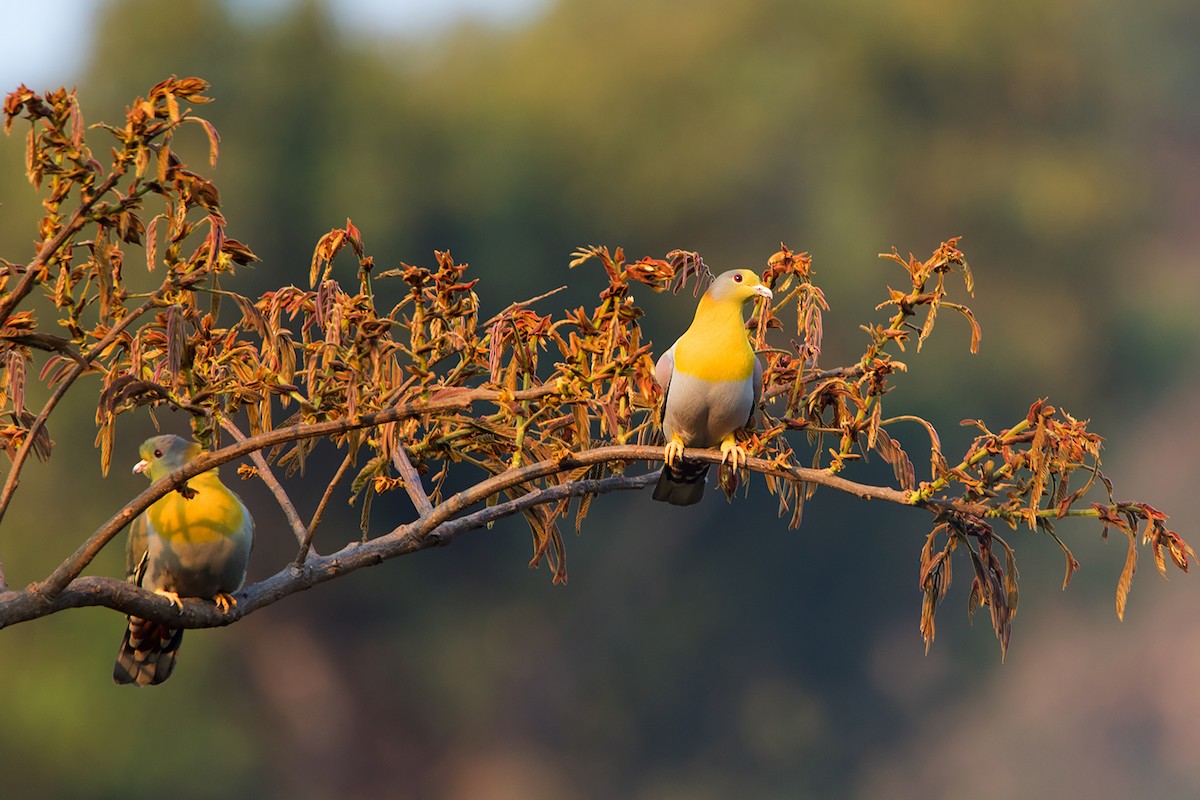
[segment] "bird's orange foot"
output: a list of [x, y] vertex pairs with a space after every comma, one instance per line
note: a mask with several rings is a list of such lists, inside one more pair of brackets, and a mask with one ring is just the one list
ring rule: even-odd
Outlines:
[[678, 436], [674, 437], [666, 444], [664, 454], [664, 461], [668, 467], [674, 466], [675, 460], [682, 460], [684, 452], [684, 444]]
[[225, 613], [237, 605], [237, 601], [231, 594], [220, 592], [213, 597], [213, 601], [221, 613]]
[[160, 590], [155, 590], [155, 594], [159, 595], [167, 599], [171, 602], [181, 611], [183, 610], [183, 605], [179, 595], [172, 591], [163, 590], [159, 589]]
[[735, 470], [746, 465], [748, 457], [745, 449], [738, 445], [732, 435], [725, 438], [721, 443], [720, 448], [722, 455], [722, 464], [730, 463]]

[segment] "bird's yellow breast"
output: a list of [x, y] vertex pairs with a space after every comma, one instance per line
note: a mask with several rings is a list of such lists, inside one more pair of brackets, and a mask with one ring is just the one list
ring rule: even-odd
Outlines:
[[242, 505], [235, 495], [222, 485], [214, 474], [207, 473], [189, 480], [189, 487], [195, 491], [195, 495], [188, 499], [178, 492], [172, 492], [153, 504], [148, 511], [150, 522], [159, 536], [169, 540], [186, 542], [190, 544], [203, 544], [231, 536], [240, 531], [245, 521], [245, 513]]
[[700, 379], [716, 382], [749, 380], [753, 372], [755, 359], [746, 331], [740, 303], [716, 303], [706, 296], [701, 299], [694, 322], [675, 345], [674, 368]]

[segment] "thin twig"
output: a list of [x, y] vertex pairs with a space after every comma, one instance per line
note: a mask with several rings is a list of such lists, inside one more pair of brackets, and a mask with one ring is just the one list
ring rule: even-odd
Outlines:
[[460, 534], [484, 528], [488, 523], [533, 507], [584, 494], [603, 494], [615, 491], [643, 489], [657, 480], [657, 473], [635, 476], [618, 476], [558, 484], [485, 508], [442, 525], [435, 536], [409, 536], [410, 525], [364, 543], [356, 541], [327, 556], [312, 556], [301, 569], [292, 563], [273, 576], [236, 592], [237, 606], [222, 614], [213, 603], [183, 597], [182, 610], [163, 597], [129, 582], [109, 577], [87, 576], [78, 578], [52, 598], [29, 589], [0, 593], [0, 628], [75, 607], [102, 606], [179, 627], [196, 628], [224, 626], [295, 593], [383, 561], [449, 543]]
[[[307, 536], [307, 531], [289, 496], [274, 475], [261, 449], [249, 454], [257, 470], [258, 476], [271, 492], [282, 510], [298, 542], [304, 542]], [[233, 422], [223, 416], [220, 420], [221, 425], [237, 442], [244, 442], [247, 438]]]
[[57, 385], [29, 429], [15, 457], [0, 495], [0, 521], [2, 521], [19, 483], [20, 474], [38, 435], [59, 402], [73, 384], [91, 365], [92, 361], [119, 337], [130, 324], [156, 305], [161, 297], [173, 285], [168, 282], [153, 293], [136, 309], [117, 322], [102, 339], [98, 340], [85, 354], [81, 354], [71, 369]]
[[61, 337], [42, 333], [0, 333], [0, 341], [8, 342], [47, 352], [57, 353], [72, 360], [86, 369], [90, 365], [71, 345], [70, 341]]
[[426, 401], [399, 404], [379, 412], [317, 423], [291, 425], [248, 437], [244, 441], [213, 451], [204, 453], [153, 484], [96, 531], [69, 556], [43, 581], [35, 585], [34, 591], [51, 598], [66, 587], [96, 556], [105, 545], [138, 514], [158, 499], [184, 484], [191, 477], [259, 450], [294, 441], [332, 436], [425, 414], [468, 408], [475, 402], [516, 402], [535, 399], [554, 393], [557, 388], [552, 385], [543, 385], [529, 390], [505, 391], [478, 389], [447, 392]]
[[5, 324], [16, 307], [32, 290], [43, 264], [64, 246], [66, 242], [83, 228], [86, 222], [85, 217], [98, 200], [110, 192], [124, 173], [124, 170], [114, 170], [105, 181], [98, 186], [93, 194], [76, 208], [69, 220], [53, 238], [43, 244], [34, 258], [25, 268], [25, 273], [20, 282], [12, 291], [0, 298], [0, 325]]
[[326, 489], [308, 526], [296, 558], [294, 562], [297, 567], [302, 567], [310, 552], [311, 543], [326, 507], [335, 489], [343, 478], [353, 461], [355, 454], [352, 450], [345, 457]]
[[505, 315], [519, 309], [527, 307], [541, 300], [554, 295], [567, 289], [567, 285], [563, 285], [526, 300], [515, 302], [496, 314], [477, 327], [481, 330], [485, 330]]
[[[861, 364], [813, 372], [802, 377], [802, 382], [807, 383], [834, 378], [857, 378], [862, 376], [865, 371]], [[776, 384], [765, 389], [762, 398], [763, 402], [785, 393], [790, 392], [793, 388], [791, 384]]]
[[424, 517], [433, 511], [433, 505], [428, 495], [425, 491], [419, 475], [409, 459], [406, 450], [400, 442], [393, 449], [392, 459], [393, 463], [403, 480], [404, 486], [418, 513], [419, 517]]

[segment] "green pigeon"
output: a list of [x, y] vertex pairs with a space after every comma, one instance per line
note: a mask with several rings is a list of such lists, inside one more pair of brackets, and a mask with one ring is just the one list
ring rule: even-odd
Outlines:
[[[230, 594], [242, 587], [253, 543], [253, 521], [243, 502], [220, 481], [216, 467], [189, 479], [186, 492], [173, 491], [155, 502], [132, 523], [126, 553], [127, 576], [137, 584], [165, 596], [181, 607], [180, 597], [211, 598], [223, 612], [237, 603]], [[112, 673], [117, 684], [155, 685], [164, 682], [173, 671], [184, 631], [131, 615]], [[174, 435], [161, 435], [148, 439], [140, 448], [141, 459], [132, 470], [144, 474], [153, 482], [184, 466], [202, 452], [201, 445]]]
[[746, 451], [736, 443], [735, 432], [748, 425], [761, 396], [763, 364], [750, 346], [742, 310], [747, 302], [760, 297], [770, 300], [773, 294], [754, 271], [743, 269], [724, 272], [715, 278], [700, 300], [691, 326], [656, 363], [656, 379], [666, 394], [663, 425], [666, 440], [663, 469], [652, 498], [676, 505], [692, 505], [702, 500], [709, 464], [686, 462], [683, 457], [686, 447], [708, 448], [719, 445], [723, 456], [722, 463], [731, 462], [735, 468], [746, 463]]

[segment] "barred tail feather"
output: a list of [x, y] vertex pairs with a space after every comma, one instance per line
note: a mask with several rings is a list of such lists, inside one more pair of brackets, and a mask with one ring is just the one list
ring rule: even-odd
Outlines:
[[113, 678], [116, 684], [135, 684], [139, 686], [160, 684], [169, 678], [174, 668], [178, 651], [183, 635], [183, 629], [173, 629], [159, 623], [130, 615], [126, 630], [113, 668]]
[[702, 501], [710, 464], [702, 462], [690, 462], [681, 460], [673, 466], [664, 466], [652, 496], [654, 500], [680, 506], [692, 505]]

